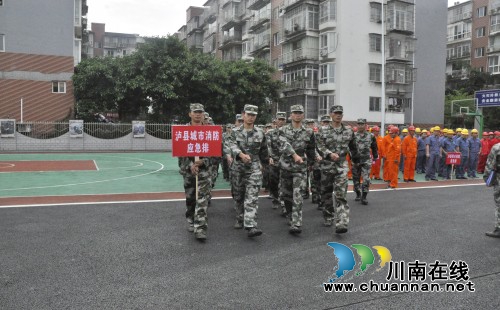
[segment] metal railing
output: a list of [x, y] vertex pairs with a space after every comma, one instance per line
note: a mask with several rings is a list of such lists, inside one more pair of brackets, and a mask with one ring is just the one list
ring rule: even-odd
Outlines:
[[[28, 122], [24, 123], [16, 123], [16, 130], [18, 133], [28, 137], [39, 139], [52, 139], [63, 135], [69, 132], [69, 122]], [[96, 138], [103, 139], [115, 139], [124, 137], [132, 133], [132, 123], [84, 123], [83, 128], [84, 133]], [[146, 123], [145, 127], [146, 133], [157, 138], [164, 139], [171, 139], [171, 124]]]
[[282, 58], [282, 63], [285, 64], [300, 60], [307, 59], [319, 60], [319, 49], [315, 48], [302, 48], [291, 51], [292, 52], [283, 53]]

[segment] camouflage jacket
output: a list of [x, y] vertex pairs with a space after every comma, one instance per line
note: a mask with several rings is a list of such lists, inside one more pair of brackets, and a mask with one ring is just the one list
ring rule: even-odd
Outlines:
[[266, 133], [267, 143], [268, 145], [269, 157], [273, 159], [273, 160], [276, 164], [279, 162], [281, 154], [279, 138], [279, 128], [276, 128], [271, 130]]
[[378, 148], [376, 139], [372, 133], [366, 132], [363, 135], [356, 131], [355, 136], [361, 163], [367, 161], [371, 159], [370, 154], [370, 149], [373, 159], [378, 159]]
[[[243, 126], [240, 126], [232, 131], [231, 135], [227, 143], [230, 149], [232, 155], [235, 160], [233, 164], [237, 169], [241, 168], [248, 169], [260, 169], [260, 164], [267, 164], [269, 161], [269, 157], [266, 137], [264, 132], [262, 129], [255, 127], [251, 130], [245, 130]], [[251, 163], [246, 164], [242, 162], [239, 156], [242, 153], [250, 156], [252, 160]]]
[[496, 171], [496, 179], [497, 179], [496, 183], [493, 184], [497, 185], [500, 184], [500, 143], [496, 143], [492, 148], [488, 156], [485, 168], [484, 176], [483, 177], [485, 181], [487, 180], [492, 171]]
[[231, 151], [228, 142], [230, 138], [230, 133], [226, 132], [224, 132], [223, 135], [223, 141], [222, 148], [223, 146], [222, 154], [225, 160], [225, 156], [227, 155], [231, 155]]
[[[195, 157], [179, 157], [178, 159], [179, 173], [184, 176], [191, 176], [191, 167], [194, 163], [195, 159]], [[203, 160], [204, 164], [200, 167], [199, 176], [202, 177], [206, 175], [207, 177], [209, 174], [209, 168], [213, 163], [213, 161], [211, 157], [200, 157], [199, 159]], [[188, 123], [184, 125], [191, 125], [191, 123]]]
[[[341, 124], [341, 127], [336, 129], [332, 125], [321, 127], [318, 132], [318, 139], [317, 143], [319, 152], [323, 157], [322, 168], [325, 169], [333, 168], [335, 165], [340, 166], [345, 162], [346, 156], [350, 152], [352, 162], [356, 164], [360, 162], [360, 158], [354, 132], [351, 127], [347, 127]], [[339, 161], [333, 162], [330, 158], [330, 154], [337, 153], [340, 157]]]
[[[297, 129], [293, 128], [292, 124], [287, 124], [279, 129], [279, 143], [281, 152], [280, 161], [280, 168], [292, 172], [305, 172], [307, 169], [307, 165], [313, 166], [316, 155], [316, 150], [315, 136], [313, 130], [310, 128], [302, 127]], [[296, 164], [292, 156], [295, 154], [301, 156], [304, 161], [302, 164]]]

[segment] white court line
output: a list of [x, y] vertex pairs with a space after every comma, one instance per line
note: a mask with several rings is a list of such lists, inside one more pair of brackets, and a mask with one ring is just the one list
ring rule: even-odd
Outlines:
[[[0, 192], [9, 191], [27, 190], [34, 189], [56, 188], [61, 187], [66, 187], [80, 185], [93, 184], [100, 183], [109, 182], [134, 178], [156, 173], [164, 169], [164, 165], [159, 162], [145, 159], [137, 158], [133, 158], [131, 159], [146, 161], [154, 163], [160, 165], [160, 169], [146, 173], [130, 176], [112, 179], [102, 180], [96, 181], [92, 181], [77, 183], [67, 184], [55, 185], [41, 186], [21, 188], [4, 189], [0, 189]], [[108, 157], [126, 158], [118, 156], [110, 156]]]
[[[14, 205], [0, 206], [0, 209], [5, 208], [24, 208], [33, 207], [56, 206], [68, 206], [91, 205], [118, 204], [148, 203], [169, 202], [181, 202], [185, 201], [185, 197], [181, 199], [169, 199], [147, 200], [125, 201], [92, 202], [67, 203], [45, 204], [41, 204], [19, 205]], [[408, 190], [427, 189], [431, 189], [451, 187], [477, 186], [484, 186], [484, 184], [459, 184], [455, 185], [448, 185], [428, 187], [401, 188], [396, 190]], [[378, 189], [374, 190], [370, 190], [370, 192], [391, 191], [395, 191], [392, 189]], [[213, 197], [212, 200], [217, 200], [232, 199], [232, 197]], [[262, 195], [258, 198], [264, 198], [268, 197], [268, 195]], [[353, 193], [353, 191], [348, 191], [348, 193]]]
[[96, 170], [99, 171], [100, 170], [95, 160], [93, 160]]

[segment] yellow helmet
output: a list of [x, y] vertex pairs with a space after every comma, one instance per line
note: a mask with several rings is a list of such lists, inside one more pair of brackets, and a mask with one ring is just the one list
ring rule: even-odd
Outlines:
[[454, 130], [450, 129], [448, 129], [446, 133], [449, 134], [454, 134]]
[[435, 128], [433, 127], [431, 127], [429, 131], [432, 133], [434, 132]]
[[457, 133], [462, 132], [463, 129], [461, 128], [457, 128], [456, 131]]
[[406, 128], [405, 127], [402, 131], [402, 133], [408, 133], [408, 129]]
[[441, 131], [441, 128], [439, 126], [435, 126], [434, 129], [434, 131], [438, 130], [436, 131]]
[[428, 132], [425, 128], [424, 130], [423, 128], [422, 133], [427, 133]]
[[472, 129], [471, 133], [478, 133], [478, 130], [476, 129]]
[[415, 130], [416, 133], [421, 133], [421, 130], [418, 126]]
[[468, 135], [469, 133], [467, 129], [464, 129], [461, 131], [462, 135]]

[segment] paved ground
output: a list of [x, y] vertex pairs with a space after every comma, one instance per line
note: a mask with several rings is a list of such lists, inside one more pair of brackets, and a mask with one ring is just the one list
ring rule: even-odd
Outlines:
[[[492, 192], [483, 186], [470, 186], [373, 192], [369, 195], [370, 203], [367, 207], [354, 202], [350, 193], [351, 225], [348, 233], [340, 236], [333, 234], [331, 228], [321, 227], [321, 215], [309, 201], [305, 204], [303, 234], [297, 237], [288, 234], [284, 219], [270, 208], [270, 199], [260, 198], [259, 223], [265, 234], [256, 239], [249, 239], [244, 232], [232, 228], [234, 215], [231, 200], [215, 200], [209, 210], [209, 240], [200, 244], [186, 231], [183, 202], [132, 203], [48, 206], [24, 208], [0, 208], [0, 309], [320, 309], [451, 309], [500, 309], [500, 240], [486, 237], [483, 233], [492, 229], [494, 212]], [[332, 272], [336, 262], [332, 250], [326, 242], [338, 242], [348, 245], [359, 243], [369, 246], [382, 245], [390, 249], [394, 261], [448, 262], [462, 260], [468, 264], [476, 292], [470, 293], [325, 293], [321, 286]], [[386, 270], [361, 276], [363, 280], [384, 281]]]

